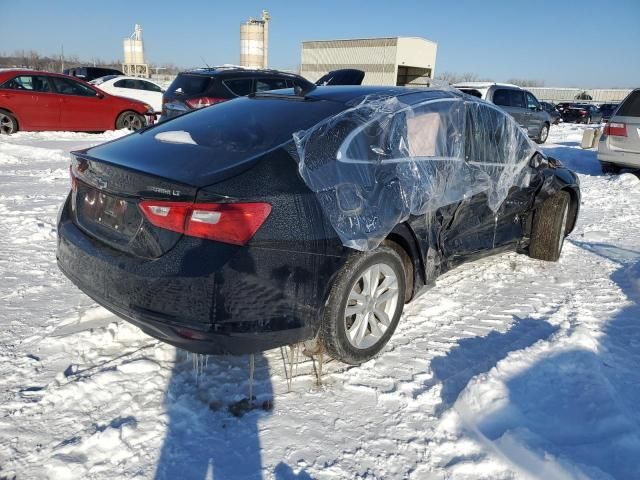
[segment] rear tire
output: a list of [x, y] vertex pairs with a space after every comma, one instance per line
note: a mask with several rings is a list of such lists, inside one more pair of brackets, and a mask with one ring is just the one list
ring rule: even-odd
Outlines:
[[12, 114], [5, 110], [0, 109], [0, 134], [9, 135], [18, 132], [19, 128], [17, 120]]
[[565, 237], [570, 201], [570, 196], [568, 192], [560, 191], [546, 200], [534, 213], [533, 225], [529, 249], [529, 256], [536, 259], [555, 262], [559, 259], [564, 241]]
[[601, 170], [603, 174], [616, 174], [620, 173], [621, 167], [615, 164], [606, 162], [600, 162], [601, 164]]
[[536, 143], [541, 144], [545, 143], [548, 137], [549, 132], [549, 128], [550, 128], [548, 123], [544, 123], [540, 130], [538, 137], [535, 140]]
[[126, 129], [134, 131], [143, 128], [146, 124], [145, 120], [143, 116], [133, 111], [125, 111], [119, 115], [116, 121], [116, 129]]
[[358, 365], [371, 359], [384, 347], [397, 327], [403, 309], [406, 289], [404, 267], [400, 255], [392, 248], [383, 245], [372, 251], [359, 253], [352, 256], [338, 273], [324, 308], [320, 331], [320, 340], [330, 356], [347, 364]]

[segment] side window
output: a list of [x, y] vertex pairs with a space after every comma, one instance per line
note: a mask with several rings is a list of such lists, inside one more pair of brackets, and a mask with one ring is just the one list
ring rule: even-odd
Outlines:
[[244, 78], [246, 79], [238, 79], [226, 80], [222, 83], [234, 94], [238, 96], [245, 96], [250, 94], [252, 86], [252, 79]]
[[527, 106], [525, 100], [525, 96], [523, 91], [515, 90], [510, 90], [511, 104], [512, 107], [521, 108], [527, 108]]
[[540, 109], [540, 105], [536, 98], [530, 93], [526, 93], [527, 104], [527, 108], [534, 111]]
[[33, 91], [33, 76], [18, 76], [6, 82], [1, 87], [14, 90], [20, 90]]
[[499, 89], [494, 91], [493, 96], [493, 103], [497, 105], [504, 106], [511, 106], [510, 100], [509, 91], [504, 89]]
[[260, 79], [256, 79], [256, 86], [255, 91], [258, 92], [270, 90], [274, 90], [287, 88], [286, 79], [280, 78], [264, 78]]
[[94, 90], [80, 83], [70, 79], [61, 77], [51, 77], [58, 93], [66, 95], [82, 96], [89, 97], [94, 97], [97, 95]]
[[141, 82], [143, 89], [153, 92], [160, 92], [162, 91], [160, 87], [150, 82], [142, 81], [141, 79], [140, 83]]
[[124, 80], [120, 80], [114, 83], [114, 87], [119, 88], [130, 88], [128, 85], [128, 80], [122, 79]]

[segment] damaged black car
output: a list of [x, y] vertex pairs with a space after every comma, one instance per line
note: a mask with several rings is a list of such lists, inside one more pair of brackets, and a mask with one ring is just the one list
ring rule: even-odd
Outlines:
[[580, 201], [577, 175], [541, 153], [509, 116], [486, 102], [451, 89], [411, 89], [396, 87], [335, 86], [258, 93], [193, 112], [108, 143], [72, 153], [72, 189], [59, 214], [57, 259], [59, 266], [75, 285], [100, 304], [156, 338], [193, 352], [211, 354], [245, 354], [310, 340], [332, 356], [351, 365], [368, 361], [384, 347], [399, 323], [403, 307], [448, 270], [464, 262], [505, 251], [516, 251], [541, 260], [558, 261], [564, 240], [576, 223]]

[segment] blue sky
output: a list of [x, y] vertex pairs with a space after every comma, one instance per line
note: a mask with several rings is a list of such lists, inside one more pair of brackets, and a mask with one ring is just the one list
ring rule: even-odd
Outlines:
[[0, 0], [0, 53], [32, 49], [44, 54], [59, 52], [62, 43], [66, 53], [86, 58], [120, 59], [122, 55], [122, 39], [132, 32], [134, 23], [143, 24], [147, 60], [154, 63], [170, 62], [183, 67], [200, 66], [204, 58], [208, 64], [239, 63], [239, 25], [250, 16], [258, 17], [264, 7], [273, 15], [270, 27], [270, 67], [294, 69], [299, 63], [302, 40], [386, 36], [421, 36], [438, 42], [437, 72], [471, 72], [498, 81], [516, 78], [544, 80], [547, 86], [626, 87], [640, 86], [640, 0], [522, 1], [417, 1], [370, 0], [365, 2], [324, 0], [287, 2], [282, 1], [146, 0], [110, 0], [104, 1], [38, 0], [30, 2], [10, 0]]

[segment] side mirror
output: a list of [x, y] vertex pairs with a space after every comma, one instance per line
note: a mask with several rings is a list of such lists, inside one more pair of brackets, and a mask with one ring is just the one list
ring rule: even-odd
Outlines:
[[529, 166], [535, 169], [538, 169], [548, 164], [548, 160], [541, 154], [539, 153], [535, 153], [529, 162]]

